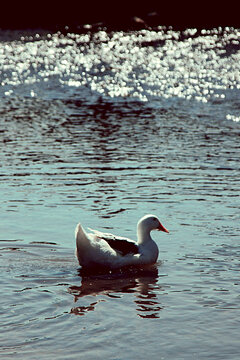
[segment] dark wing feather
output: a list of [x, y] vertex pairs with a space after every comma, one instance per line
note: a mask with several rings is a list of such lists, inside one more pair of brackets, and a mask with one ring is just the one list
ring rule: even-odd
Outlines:
[[136, 254], [140, 251], [138, 251], [138, 246], [134, 242], [126, 240], [124, 240], [116, 238], [113, 239], [107, 238], [102, 237], [114, 250], [118, 252], [123, 256], [127, 255], [128, 254]]
[[89, 228], [97, 237], [106, 241], [109, 245], [112, 248], [123, 256], [127, 255], [128, 254], [137, 254], [139, 251], [137, 244], [133, 241], [127, 238], [116, 236], [112, 234], [108, 233], [103, 233], [99, 231], [95, 230]]

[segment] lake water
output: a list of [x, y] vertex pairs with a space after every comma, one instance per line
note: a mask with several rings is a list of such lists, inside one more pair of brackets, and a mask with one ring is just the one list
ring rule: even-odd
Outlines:
[[[0, 32], [0, 126], [1, 148], [0, 158], [1, 210], [0, 236], [1, 292], [0, 306], [1, 318], [0, 359], [105, 359], [118, 360], [147, 359], [240, 359], [240, 171], [240, 57], [239, 30], [231, 28], [196, 31], [192, 29], [181, 32], [159, 27], [156, 31], [123, 32], [86, 34], [68, 34], [40, 32]], [[152, 233], [160, 249], [159, 261], [152, 269], [104, 274], [82, 274], [74, 254], [75, 248], [74, 229], [79, 220], [84, 226], [135, 238], [137, 220], [146, 213], [156, 214], [171, 233]]]

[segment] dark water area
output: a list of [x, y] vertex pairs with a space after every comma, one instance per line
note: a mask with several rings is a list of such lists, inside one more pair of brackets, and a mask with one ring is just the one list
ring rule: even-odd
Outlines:
[[149, 0], [146, 2], [133, 0], [129, 1], [124, 0], [112, 2], [106, 1], [88, 1], [71, 0], [66, 3], [61, 3], [54, 1], [48, 1], [42, 0], [41, 3], [33, 5], [31, 2], [25, 1], [17, 2], [13, 3], [9, 2], [4, 2], [4, 10], [0, 14], [0, 29], [46, 29], [54, 31], [58, 30], [63, 31], [67, 29], [73, 32], [81, 33], [88, 30], [95, 31], [102, 29], [110, 31], [124, 31], [146, 29], [154, 29], [160, 26], [171, 26], [175, 29], [184, 29], [197, 27], [202, 29], [227, 26], [236, 28], [240, 26], [237, 6], [236, 1], [229, 0], [227, 3], [211, 2], [203, 0], [194, 2], [181, 0], [183, 1], [166, 2]]
[[[159, 27], [154, 30], [99, 32], [82, 34], [41, 31], [1, 31], [0, 36], [0, 129], [1, 149], [0, 158], [1, 220], [0, 225], [1, 311], [0, 359], [99, 359], [206, 359], [239, 359], [240, 261], [239, 225], [240, 191], [239, 171], [240, 141], [240, 32], [236, 27], [180, 31]], [[75, 255], [74, 228], [79, 221], [86, 226], [136, 239], [136, 222], [146, 213], [155, 213], [170, 231], [169, 235], [152, 233], [160, 249], [159, 261], [154, 267], [147, 269], [117, 271], [113, 273], [87, 274], [80, 271]]]

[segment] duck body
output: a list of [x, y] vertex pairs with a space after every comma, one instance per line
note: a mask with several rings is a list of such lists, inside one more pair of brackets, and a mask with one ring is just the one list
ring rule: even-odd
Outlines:
[[117, 236], [107, 233], [103, 233], [99, 231], [90, 229], [92, 233], [87, 233], [80, 224], [77, 225], [75, 233], [76, 237], [76, 254], [80, 265], [84, 268], [101, 268], [101, 267], [113, 269], [129, 266], [149, 265], [154, 264], [157, 260], [159, 252], [158, 247], [151, 237], [150, 233], [153, 229], [169, 232], [160, 222], [156, 216], [152, 215], [147, 215], [139, 220], [137, 227], [138, 241], [136, 242], [127, 238]]

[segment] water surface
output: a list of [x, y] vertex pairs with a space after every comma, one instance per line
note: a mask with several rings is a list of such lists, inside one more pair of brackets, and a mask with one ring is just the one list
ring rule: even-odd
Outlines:
[[[239, 172], [240, 138], [239, 31], [233, 28], [206, 30], [189, 29], [182, 33], [160, 27], [158, 31], [150, 31], [85, 34], [2, 32], [0, 46], [0, 88], [1, 186], [0, 260], [1, 264], [1, 321], [2, 325], [0, 354], [2, 358], [31, 359], [79, 359], [135, 359], [216, 359], [239, 359], [239, 255]], [[136, 222], [146, 213], [155, 213], [170, 231], [170, 235], [152, 233], [160, 248], [159, 262], [153, 268], [137, 271], [119, 271], [107, 274], [83, 274], [74, 255], [74, 229], [79, 220], [85, 226], [136, 238]]]

